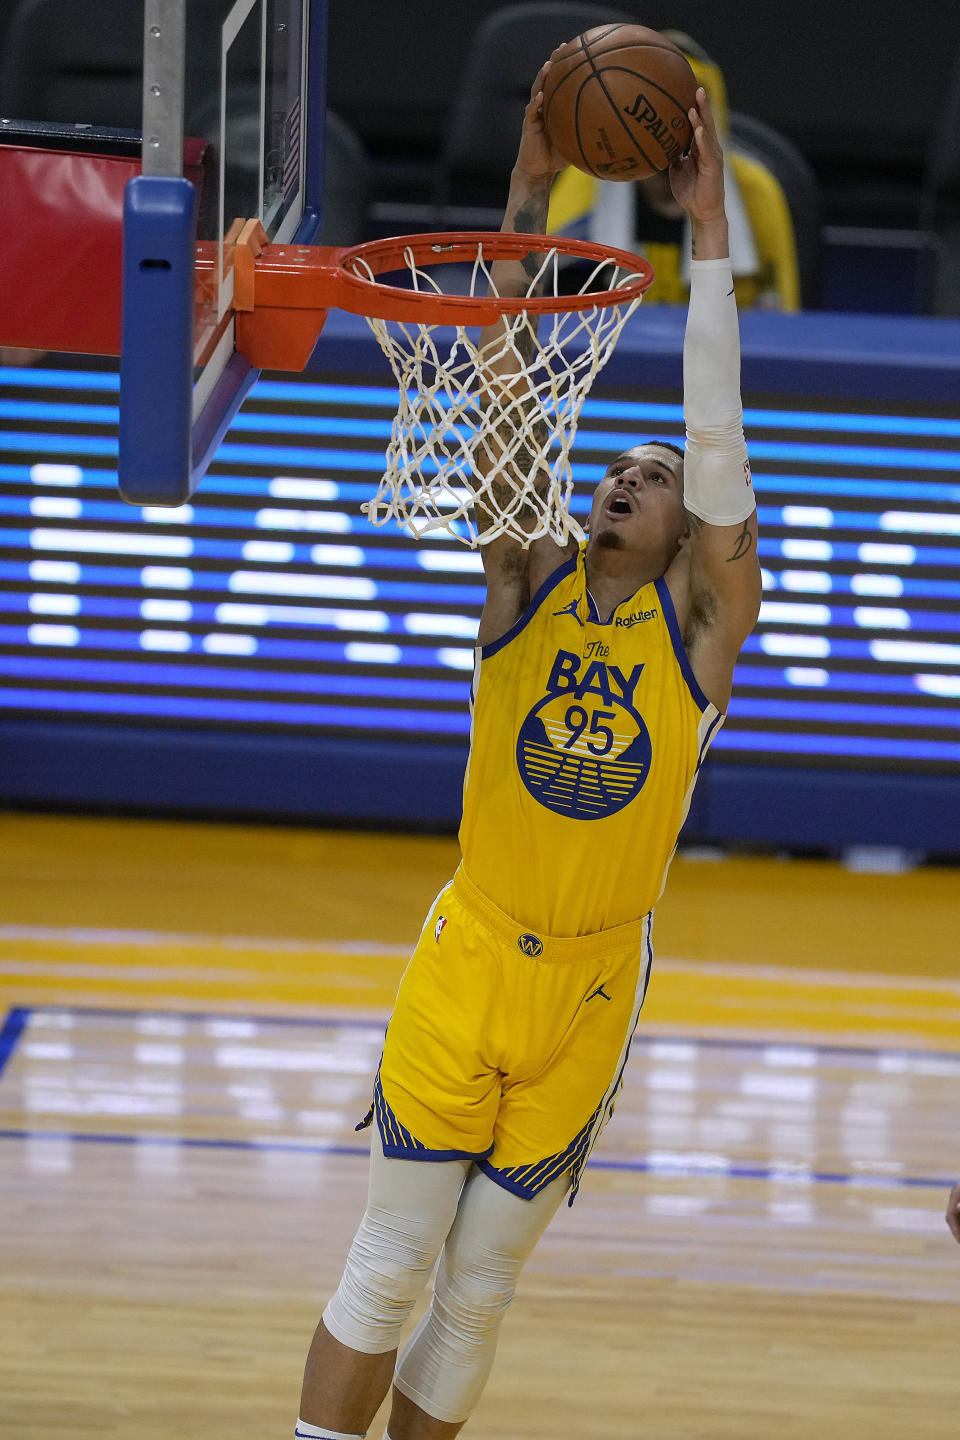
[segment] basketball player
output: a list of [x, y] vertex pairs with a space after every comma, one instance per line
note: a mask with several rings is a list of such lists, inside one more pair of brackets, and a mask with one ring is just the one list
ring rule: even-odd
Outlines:
[[[742, 426], [738, 325], [728, 252], [721, 148], [704, 90], [700, 89], [691, 152], [671, 170], [674, 193], [692, 220], [694, 271], [684, 351], [686, 454], [660, 442], [641, 443], [613, 458], [593, 498], [586, 546], [496, 539], [482, 549], [488, 591], [480, 625], [471, 755], [465, 788], [461, 867], [432, 907], [399, 991], [374, 1089], [369, 1201], [337, 1291], [324, 1312], [308, 1356], [297, 1436], [325, 1440], [363, 1436], [393, 1380], [388, 1440], [450, 1440], [473, 1411], [492, 1363], [498, 1330], [526, 1258], [564, 1197], [573, 1202], [589, 1151], [612, 1110], [650, 974], [652, 914], [705, 751], [723, 719], [739, 650], [757, 618], [760, 596], [755, 508]], [[543, 234], [552, 179], [565, 163], [547, 140], [539, 113], [544, 69], [527, 108], [503, 228]], [[439, 1256], [431, 1306], [397, 1361], [399, 1335]]]

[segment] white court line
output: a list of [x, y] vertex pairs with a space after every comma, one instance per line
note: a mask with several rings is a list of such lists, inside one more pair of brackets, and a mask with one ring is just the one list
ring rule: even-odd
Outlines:
[[[308, 939], [200, 934], [127, 929], [0, 925], [0, 943], [46, 943], [71, 946], [175, 948], [303, 955], [370, 956], [389, 958], [409, 958], [414, 946], [359, 940]], [[878, 971], [865, 974], [826, 969], [783, 967], [694, 960], [655, 955], [653, 973], [688, 974], [733, 979], [756, 979], [814, 986], [832, 983], [853, 989], [934, 990], [960, 997], [960, 982], [933, 976], [891, 976]]]
[[408, 958], [414, 945], [392, 945], [369, 941], [316, 940], [184, 933], [155, 931], [69, 927], [13, 926], [0, 926], [0, 944], [32, 942], [83, 946], [166, 948], [183, 948], [300, 954], [371, 955], [393, 958]]
[[669, 973], [686, 973], [734, 979], [745, 978], [756, 978], [815, 986], [831, 983], [852, 988], [877, 988], [904, 989], [931, 988], [960, 996], [960, 982], [934, 976], [915, 976], [889, 975], [881, 971], [862, 973], [804, 967], [739, 964], [728, 962], [700, 961], [658, 956], [655, 953], [654, 972], [659, 968]]
[[[34, 960], [18, 960], [0, 961], [0, 978], [11, 975], [28, 982], [34, 975], [45, 979], [115, 981], [133, 985], [181, 982], [212, 984], [222, 987], [246, 984], [261, 986], [265, 977], [262, 970], [218, 969], [214, 972], [202, 966], [134, 966], [71, 962], [54, 962], [41, 958]], [[354, 992], [378, 989], [377, 981], [356, 972], [325, 972], [322, 977], [325, 986], [335, 986]], [[298, 973], [273, 972], [273, 977], [281, 982], [302, 979]]]
[[[82, 979], [112, 979], [133, 982], [138, 981], [156, 983], [160, 977], [166, 981], [172, 980], [206, 982], [211, 980], [211, 971], [206, 967], [164, 966], [160, 973], [155, 966], [134, 966], [87, 964], [80, 962], [51, 962], [43, 958], [34, 960], [16, 960], [0, 961], [0, 976], [6, 975], [29, 976], [35, 973], [48, 977]], [[226, 969], [216, 971], [216, 979], [224, 984], [246, 982], [254, 983], [263, 981], [263, 972], [259, 970], [240, 970]]]

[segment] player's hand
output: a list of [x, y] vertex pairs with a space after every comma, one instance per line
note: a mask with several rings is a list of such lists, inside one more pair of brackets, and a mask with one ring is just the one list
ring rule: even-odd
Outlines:
[[532, 182], [541, 182], [546, 179], [551, 180], [560, 171], [567, 168], [568, 162], [549, 140], [543, 122], [541, 111], [544, 82], [551, 63], [549, 59], [541, 68], [534, 80], [529, 101], [525, 111], [518, 155], [515, 170]]
[[696, 93], [696, 106], [687, 112], [694, 132], [688, 152], [671, 163], [669, 170], [671, 188], [676, 201], [690, 216], [692, 221], [705, 224], [725, 218], [723, 155], [714, 117], [705, 88], [699, 87]]
[[955, 1240], [960, 1244], [960, 1181], [951, 1192], [948, 1202], [946, 1214], [946, 1222]]

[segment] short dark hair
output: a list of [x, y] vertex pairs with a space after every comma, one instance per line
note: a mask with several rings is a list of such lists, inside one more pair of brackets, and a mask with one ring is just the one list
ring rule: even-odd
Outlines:
[[[683, 448], [676, 445], [671, 442], [665, 441], [658, 438], [653, 438], [637, 442], [635, 446], [630, 447], [631, 450], [654, 446], [666, 449], [674, 453], [683, 461], [685, 457], [685, 453]], [[614, 463], [612, 459], [608, 464]], [[629, 453], [625, 451], [620, 454]]]
[[684, 458], [684, 449], [670, 442], [664, 441], [660, 439], [649, 439], [641, 443], [641, 446], [654, 445], [671, 451], [677, 455], [682, 459]]

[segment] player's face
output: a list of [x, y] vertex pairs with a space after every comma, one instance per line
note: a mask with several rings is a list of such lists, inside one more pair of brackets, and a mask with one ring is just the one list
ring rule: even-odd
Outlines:
[[592, 543], [601, 549], [663, 548], [669, 562], [686, 530], [686, 517], [683, 504], [683, 459], [671, 450], [654, 444], [646, 444], [624, 452], [613, 460], [595, 493], [590, 514], [590, 532]]

